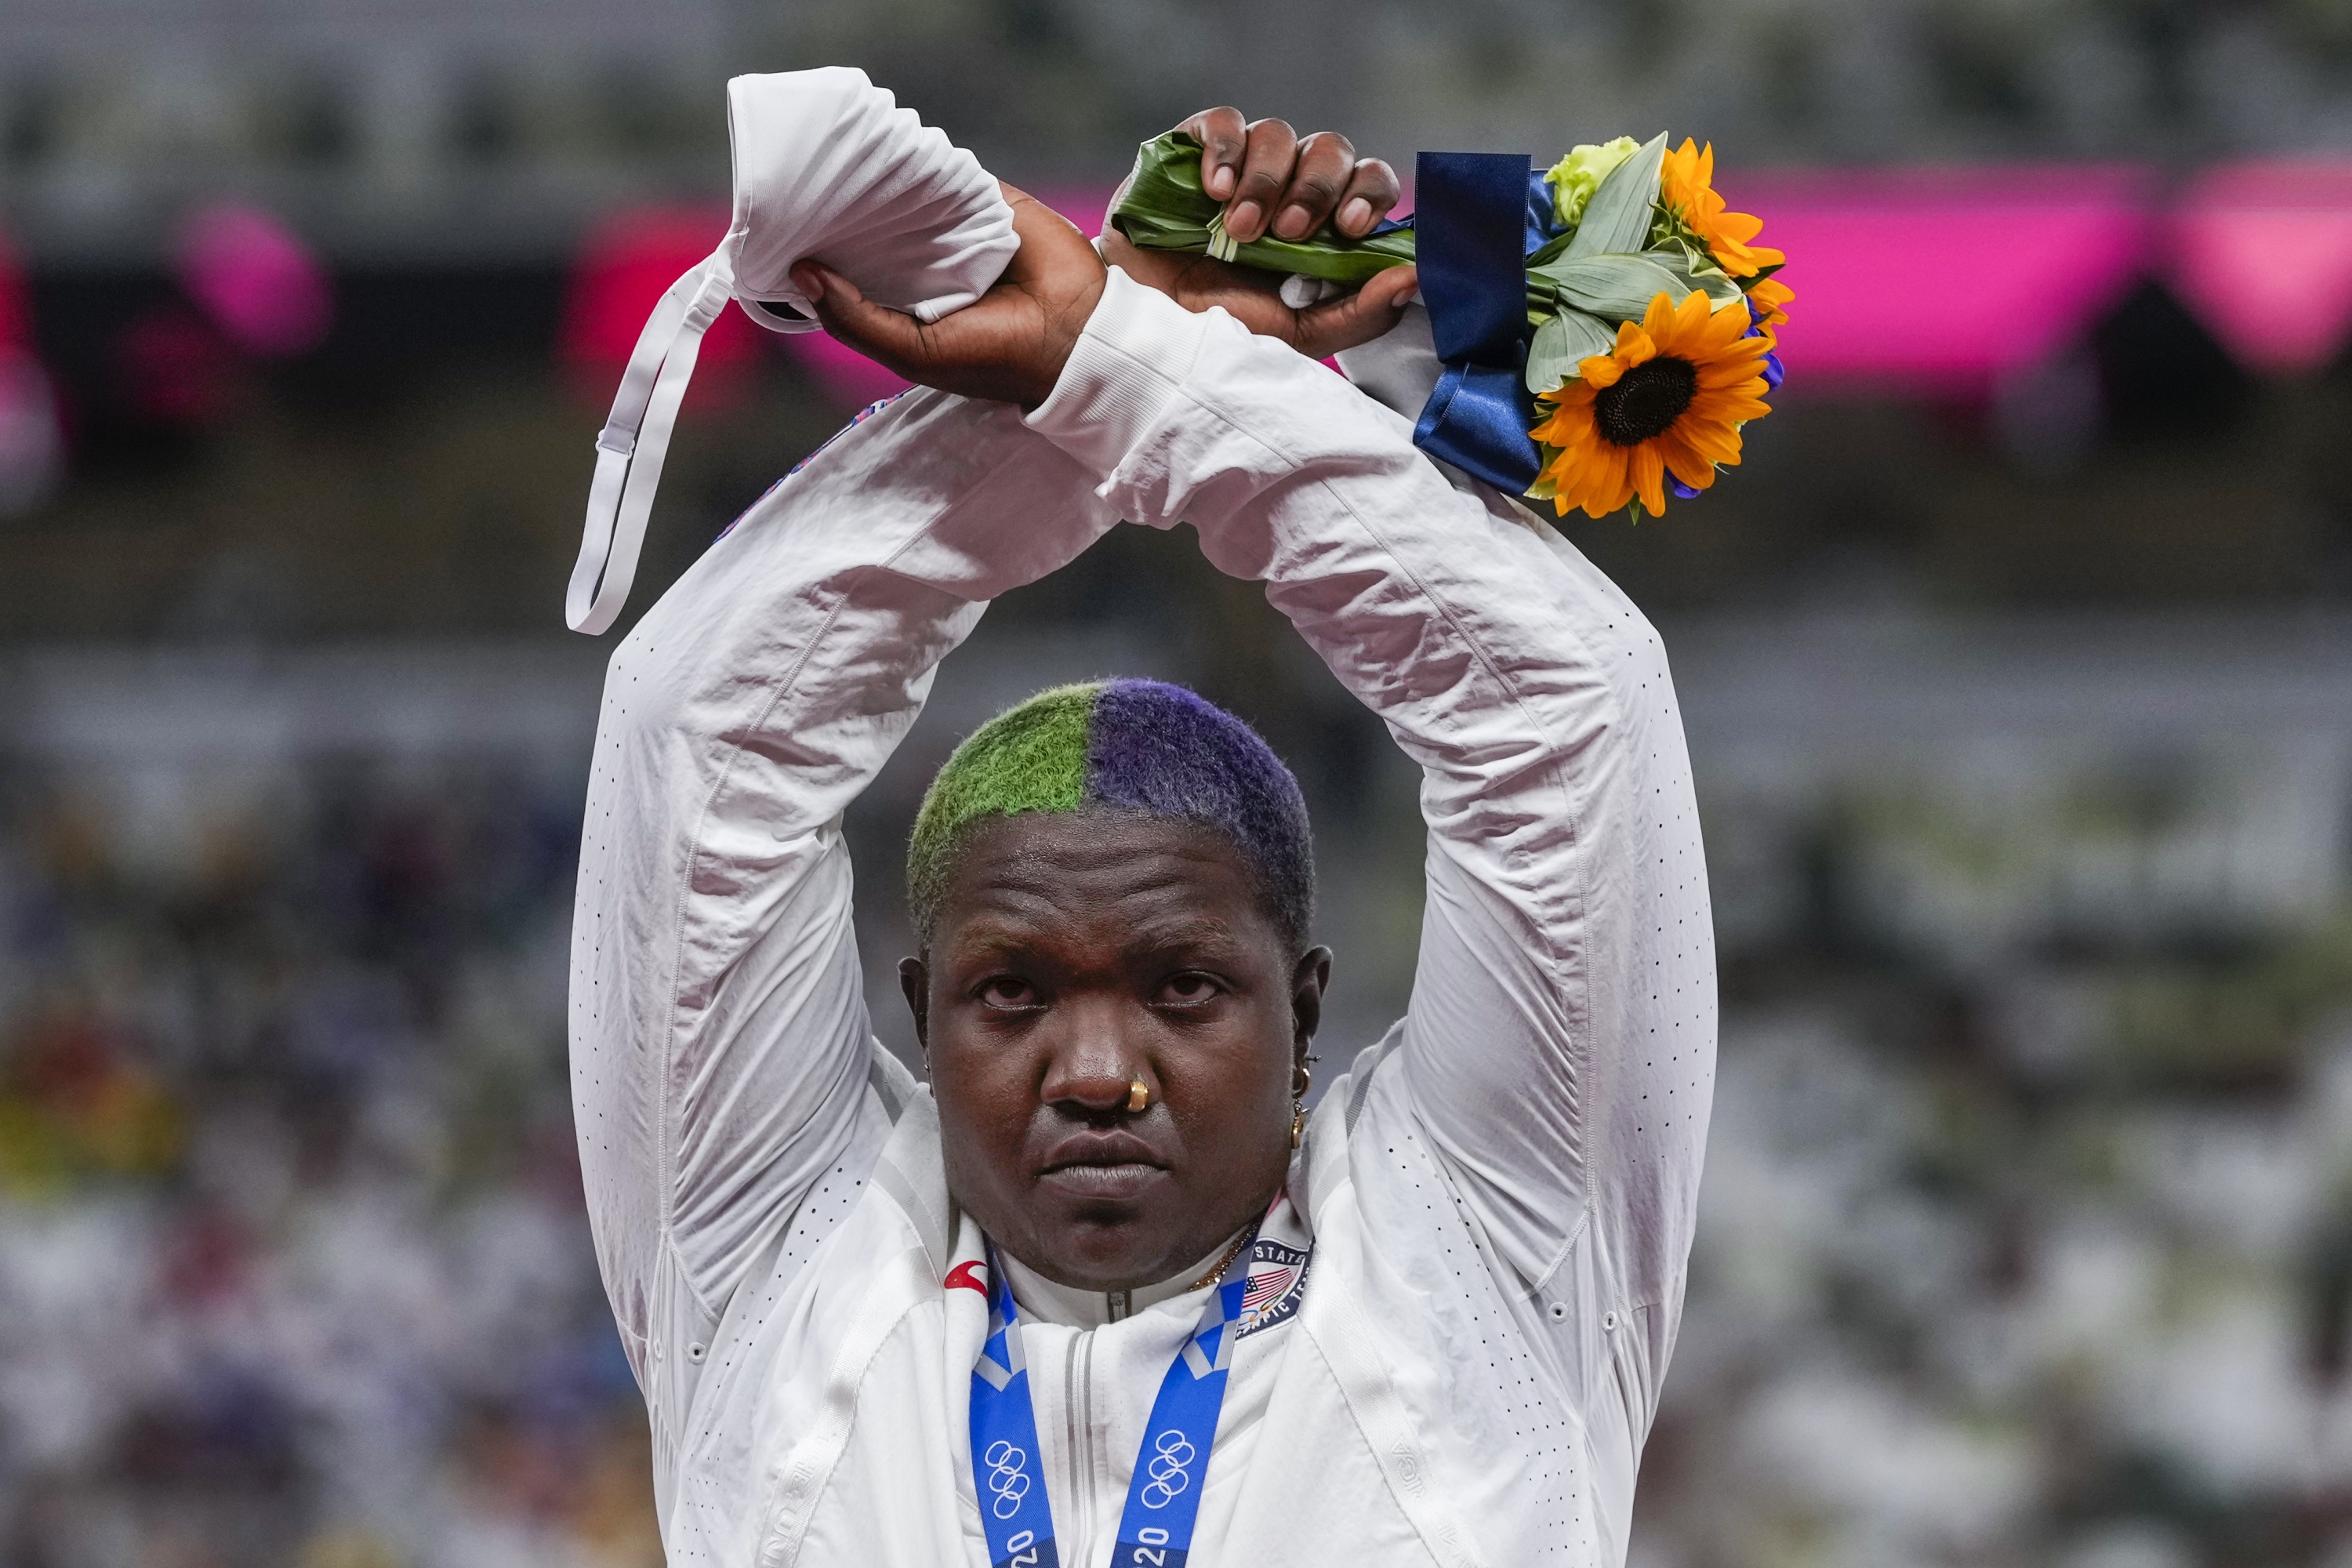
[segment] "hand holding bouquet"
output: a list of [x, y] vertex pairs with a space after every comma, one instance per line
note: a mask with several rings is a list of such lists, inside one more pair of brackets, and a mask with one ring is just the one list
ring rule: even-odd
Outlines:
[[1711, 185], [1712, 148], [1619, 140], [1576, 149], [1543, 174], [1494, 155], [1422, 155], [1419, 216], [1352, 237], [1331, 224], [1293, 238], [1265, 229], [1245, 238], [1226, 231], [1226, 205], [1202, 187], [1201, 142], [1181, 130], [1146, 143], [1108, 220], [1130, 242], [1351, 288], [1398, 264], [1418, 264], [1445, 374], [1425, 406], [1415, 440], [1428, 451], [1505, 489], [1599, 517], [1623, 506], [1662, 514], [1667, 493], [1691, 499], [1741, 457], [1740, 426], [1769, 410], [1764, 395], [1780, 381], [1776, 332], [1791, 293], [1775, 279], [1781, 253], [1752, 245], [1761, 220], [1728, 211]]

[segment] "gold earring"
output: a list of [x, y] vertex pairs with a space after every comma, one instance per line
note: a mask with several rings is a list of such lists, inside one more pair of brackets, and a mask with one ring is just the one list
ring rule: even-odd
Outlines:
[[1131, 1113], [1139, 1113], [1148, 1107], [1150, 1100], [1150, 1089], [1141, 1078], [1138, 1077], [1130, 1081], [1127, 1109]]
[[1302, 1103], [1295, 1101], [1294, 1116], [1290, 1131], [1290, 1147], [1295, 1151], [1300, 1148], [1303, 1141], [1303, 1131], [1307, 1118]]

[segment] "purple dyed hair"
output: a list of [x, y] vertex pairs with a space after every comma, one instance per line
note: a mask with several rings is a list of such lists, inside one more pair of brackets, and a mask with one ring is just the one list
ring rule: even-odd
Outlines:
[[1181, 685], [1125, 678], [1044, 691], [990, 721], [958, 747], [928, 791], [908, 847], [909, 898], [918, 935], [928, 945], [965, 830], [976, 819], [1030, 811], [1128, 810], [1196, 823], [1226, 837], [1249, 867], [1269, 915], [1294, 953], [1306, 951], [1315, 896], [1311, 838], [1303, 796], [1292, 773], [1251, 726]]

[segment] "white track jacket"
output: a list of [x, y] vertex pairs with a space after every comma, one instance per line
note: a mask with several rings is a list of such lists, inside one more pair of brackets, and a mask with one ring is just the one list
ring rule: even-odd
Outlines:
[[[1411, 444], [1409, 424], [1322, 366], [1216, 312], [1194, 315], [1116, 270], [1055, 390], [1035, 413], [918, 390], [847, 431], [752, 509], [645, 617], [611, 659], [589, 789], [572, 952], [570, 1026], [578, 1132], [602, 1273], [651, 1413], [658, 1501], [674, 1565], [985, 1565], [968, 1447], [968, 1394], [986, 1301], [942, 1281], [982, 1246], [945, 1190], [931, 1098], [872, 1038], [854, 934], [843, 816], [917, 718], [934, 673], [996, 595], [1066, 564], [1117, 521], [1192, 526], [1218, 568], [1253, 580], [1423, 770], [1427, 903], [1409, 1013], [1319, 1102], [1276, 1222], [1313, 1253], [1283, 1302], [1237, 1345], [1193, 1542], [1196, 1565], [1620, 1564], [1636, 1472], [1679, 1316], [1711, 1093], [1717, 1014], [1708, 900], [1685, 748], [1664, 650], [1645, 617], [1559, 535], [1484, 488], [1450, 479]], [[1107, 1563], [1145, 1417], [1203, 1296], [1181, 1292], [1106, 1324], [1030, 1280], [1023, 1301], [1044, 1468], [1066, 1565]]]

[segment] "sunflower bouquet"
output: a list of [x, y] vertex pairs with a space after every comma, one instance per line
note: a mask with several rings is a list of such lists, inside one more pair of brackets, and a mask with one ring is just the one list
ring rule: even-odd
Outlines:
[[[1764, 397], [1782, 380], [1776, 342], [1792, 293], [1774, 278], [1785, 258], [1754, 243], [1761, 219], [1730, 211], [1712, 187], [1713, 152], [1688, 140], [1671, 151], [1663, 133], [1643, 144], [1626, 137], [1577, 148], [1540, 175], [1529, 170], [1524, 217], [1526, 322], [1514, 348], [1519, 374], [1514, 393], [1526, 451], [1462, 467], [1552, 503], [1560, 516], [1576, 507], [1595, 518], [1632, 506], [1634, 516], [1663, 514], [1668, 496], [1691, 500], [1741, 458], [1741, 425], [1769, 411]], [[1267, 237], [1237, 245], [1221, 229], [1221, 205], [1202, 188], [1200, 143], [1177, 132], [1146, 143], [1109, 219], [1135, 245], [1202, 253], [1265, 269], [1353, 287], [1385, 268], [1417, 261], [1437, 236], [1417, 234], [1410, 217], [1353, 240], [1328, 227], [1298, 242]], [[1456, 377], [1441, 383], [1415, 439], [1440, 455], [1461, 461], [1429, 436], [1441, 401], [1459, 395]], [[1423, 266], [1423, 294], [1431, 294], [1432, 267]], [[1496, 396], [1491, 376], [1478, 396]]]

